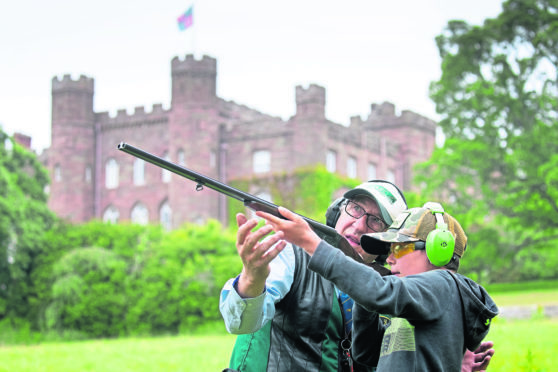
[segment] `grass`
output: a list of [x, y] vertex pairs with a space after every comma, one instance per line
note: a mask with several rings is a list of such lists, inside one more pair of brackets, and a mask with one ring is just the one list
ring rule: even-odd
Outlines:
[[[227, 366], [235, 337], [224, 332], [221, 324], [217, 327], [209, 327], [204, 334], [185, 336], [150, 338], [127, 338], [108, 340], [95, 340], [64, 342], [48, 342], [30, 345], [3, 345], [0, 341], [0, 372], [54, 372], [85, 371], [98, 372], [190, 371], [220, 371]], [[512, 371], [533, 371], [538, 372], [553, 371], [558, 363], [558, 355], [554, 353], [558, 348], [558, 319], [545, 319], [536, 314], [533, 319], [512, 321], [499, 318], [495, 318], [487, 339], [494, 341], [496, 353], [487, 372]], [[558, 305], [558, 289], [550, 288], [515, 288], [489, 288], [489, 292], [499, 306], [524, 305]]]
[[184, 336], [156, 338], [101, 340], [83, 341], [63, 343], [48, 343], [37, 345], [25, 346], [21, 345], [0, 347], [0, 372], [25, 372], [29, 371], [40, 372], [69, 372], [94, 371], [113, 372], [190, 371], [220, 371], [227, 366], [235, 337], [227, 334], [211, 336]]
[[490, 293], [513, 292], [525, 292], [537, 290], [548, 289], [554, 289], [558, 288], [558, 280], [537, 280], [533, 281], [523, 281], [512, 283], [497, 283], [489, 284], [484, 286]]
[[[81, 371], [102, 372], [195, 371], [220, 371], [227, 366], [235, 337], [227, 334], [207, 336], [202, 335], [153, 338], [80, 341], [61, 343], [49, 343], [27, 346], [20, 345], [0, 347], [0, 371], [37, 372], [69, 372]], [[496, 353], [489, 368], [488, 372], [511, 371], [552, 371], [558, 363], [558, 356], [554, 353], [558, 348], [558, 320], [539, 319], [509, 322], [502, 319], [496, 319], [493, 323], [488, 339], [495, 341]]]
[[[540, 313], [534, 313], [532, 319], [511, 321], [506, 319], [496, 318], [492, 324], [490, 332], [486, 339], [494, 341], [496, 353], [490, 364], [488, 372], [509, 371], [551, 372], [555, 370], [558, 363], [558, 356], [555, 352], [558, 348], [558, 338], [554, 335], [558, 334], [558, 319], [544, 319]], [[528, 282], [508, 284], [499, 284], [487, 287], [489, 293], [498, 306], [523, 306], [536, 305], [539, 309], [543, 306], [558, 305], [558, 286], [556, 281], [547, 282]]]
[[555, 354], [558, 349], [558, 339], [556, 335], [558, 332], [558, 319], [539, 319], [515, 321], [506, 321], [502, 319], [496, 319], [493, 323], [487, 339], [494, 341], [496, 352], [487, 371], [490, 372], [509, 371], [520, 372], [545, 372], [555, 371], [558, 363], [558, 355]]
[[533, 304], [541, 306], [552, 305], [558, 305], [558, 287], [553, 289], [542, 289], [532, 290], [528, 292], [520, 291], [522, 290], [498, 292], [489, 291], [491, 296], [498, 306], [510, 306], [533, 305]]
[[558, 280], [549, 280], [547, 281], [539, 281], [508, 283], [498, 283], [485, 286], [485, 287], [498, 306], [511, 306], [534, 305], [542, 306], [553, 305], [558, 305]]

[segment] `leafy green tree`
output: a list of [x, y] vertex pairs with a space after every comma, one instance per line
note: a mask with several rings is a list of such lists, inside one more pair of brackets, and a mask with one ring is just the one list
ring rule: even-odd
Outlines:
[[124, 320], [127, 306], [125, 292], [125, 282], [127, 263], [113, 251], [98, 247], [77, 248], [64, 255], [55, 265], [53, 271], [54, 282], [52, 286], [52, 301], [46, 310], [47, 328], [60, 330], [67, 329], [78, 330], [92, 337], [125, 335]]
[[221, 319], [218, 309], [218, 297], [222, 286], [227, 279], [237, 274], [241, 268], [241, 263], [236, 253], [234, 232], [223, 228], [217, 221], [210, 221], [205, 225], [187, 224], [180, 228], [168, 233], [157, 248], [144, 250], [145, 261], [135, 280], [131, 282], [128, 290], [130, 306], [126, 321], [131, 333], [148, 333], [152, 334], [175, 333], [192, 330], [207, 321], [215, 321]]
[[99, 221], [92, 221], [86, 224], [74, 225], [63, 223], [58, 224], [46, 234], [44, 248], [33, 276], [34, 285], [38, 291], [39, 327], [43, 330], [50, 330], [88, 337], [111, 336], [127, 334], [128, 330], [124, 321], [130, 304], [127, 291], [131, 284], [136, 280], [146, 260], [145, 251], [159, 246], [164, 234], [160, 227], [123, 224], [116, 225], [103, 223]]
[[30, 276], [35, 267], [36, 259], [41, 248], [44, 234], [54, 224], [55, 218], [48, 208], [47, 203], [47, 196], [44, 191], [49, 182], [48, 174], [42, 166], [35, 155], [15, 142], [0, 129], [0, 319], [7, 317], [14, 318], [30, 318], [34, 316], [32, 303], [37, 294], [31, 282]]
[[158, 226], [144, 226], [125, 224], [114, 225], [93, 221], [82, 225], [59, 224], [47, 234], [40, 267], [34, 277], [35, 285], [40, 291], [39, 304], [41, 329], [53, 330], [76, 337], [107, 337], [135, 334], [176, 334], [183, 331], [190, 331], [207, 322], [221, 320], [218, 308], [218, 297], [224, 281], [240, 272], [241, 264], [236, 252], [234, 231], [223, 228], [216, 220], [203, 225], [188, 224], [168, 233]]
[[[82, 247], [101, 246], [96, 244], [100, 240], [105, 243], [106, 236], [112, 230], [109, 225], [103, 230], [97, 225], [103, 225], [97, 222], [92, 222], [88, 224], [78, 225], [74, 225], [59, 220], [45, 235], [44, 243], [41, 247], [41, 251], [36, 260], [36, 267], [31, 276], [38, 295], [35, 306], [38, 312], [35, 327], [44, 331], [50, 328], [58, 328], [62, 323], [59, 319], [53, 320], [52, 316], [60, 316], [59, 312], [53, 313], [54, 308], [51, 304], [56, 301], [56, 296], [53, 296], [53, 287], [55, 283], [59, 279], [54, 273], [55, 267], [64, 256], [77, 248]], [[47, 322], [47, 311], [50, 318]], [[58, 301], [58, 306], [63, 302]], [[76, 271], [80, 269], [76, 267]]]
[[[441, 117], [440, 125], [447, 139], [443, 147], [436, 150], [430, 161], [423, 165], [418, 181], [425, 185], [425, 194], [437, 193], [450, 200], [454, 214], [466, 216], [470, 239], [488, 239], [477, 242], [485, 253], [494, 252], [492, 258], [503, 268], [520, 264], [517, 253], [526, 248], [546, 250], [555, 248], [558, 241], [558, 147], [557, 115], [558, 99], [558, 3], [554, 0], [507, 0], [499, 17], [485, 20], [482, 26], [472, 26], [462, 21], [451, 21], [441, 35], [436, 39], [442, 61], [441, 79], [431, 84], [431, 96]], [[479, 275], [490, 269], [478, 267]]]

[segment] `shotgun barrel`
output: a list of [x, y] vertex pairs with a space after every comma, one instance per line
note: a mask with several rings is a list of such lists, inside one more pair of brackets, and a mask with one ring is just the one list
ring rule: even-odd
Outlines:
[[[196, 190], [201, 191], [205, 186], [242, 202], [247, 207], [253, 210], [266, 212], [281, 218], [285, 218], [278, 211], [278, 206], [270, 202], [230, 186], [219, 181], [157, 156], [122, 141], [118, 146], [118, 149], [124, 152], [186, 178], [196, 183]], [[345, 238], [339, 234], [335, 229], [331, 227], [314, 220], [298, 214], [301, 217], [305, 220], [321, 239], [342, 250], [347, 256], [351, 257], [361, 263], [363, 259], [354, 250]], [[376, 268], [379, 272], [382, 269]]]

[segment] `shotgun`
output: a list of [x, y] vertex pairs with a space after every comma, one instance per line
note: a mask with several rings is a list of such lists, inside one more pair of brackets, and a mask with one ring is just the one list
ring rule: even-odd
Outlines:
[[[247, 207], [256, 211], [263, 211], [281, 218], [286, 218], [278, 213], [278, 206], [270, 202], [230, 186], [219, 181], [206, 176], [157, 156], [122, 141], [118, 146], [118, 149], [124, 152], [186, 178], [196, 183], [196, 191], [202, 191], [204, 186], [212, 189], [234, 199], [241, 201]], [[345, 238], [339, 234], [335, 229], [331, 227], [314, 220], [298, 214], [301, 217], [305, 220], [321, 239], [343, 251], [348, 256], [362, 263], [362, 258], [354, 250]], [[373, 267], [382, 274], [382, 269], [388, 272], [390, 271], [378, 264], [379, 267]]]

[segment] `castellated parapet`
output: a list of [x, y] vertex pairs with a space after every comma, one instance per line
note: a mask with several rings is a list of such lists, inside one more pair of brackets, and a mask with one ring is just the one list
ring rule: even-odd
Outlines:
[[[169, 176], [158, 167], [137, 162], [135, 158], [117, 150], [117, 144], [124, 141], [228, 184], [241, 179], [255, 180], [245, 191], [268, 196], [277, 185], [268, 185], [274, 173], [290, 175], [303, 168], [326, 165], [329, 171], [361, 181], [374, 178], [392, 180], [405, 191], [411, 187], [412, 166], [427, 159], [434, 147], [435, 122], [410, 111], [396, 114], [395, 105], [388, 102], [371, 105], [371, 112], [365, 120], [355, 116], [348, 127], [325, 118], [326, 88], [316, 84], [295, 87], [296, 114], [287, 120], [260, 112], [245, 105], [222, 99], [216, 95], [217, 60], [206, 55], [197, 60], [191, 54], [182, 59], [174, 57], [171, 62], [172, 98], [168, 109], [159, 104], [117, 110], [114, 114], [93, 111], [94, 79], [82, 76], [75, 80], [68, 75], [52, 79], [52, 143], [43, 160], [52, 176], [49, 205], [55, 213], [74, 222], [85, 222], [93, 218], [114, 221], [134, 221], [134, 216], [140, 216], [139, 221], [163, 222], [172, 229], [186, 222], [200, 222], [216, 217], [226, 224], [228, 199], [211, 190], [198, 193], [190, 182], [176, 175]], [[281, 190], [287, 193], [295, 190]]]
[[325, 118], [325, 111], [326, 95], [325, 88], [316, 84], [312, 84], [307, 88], [300, 86], [296, 86], [296, 116], [315, 116], [321, 118]]
[[216, 59], [208, 56], [204, 55], [201, 60], [196, 60], [193, 55], [187, 55], [183, 60], [178, 57], [174, 57], [171, 62], [171, 70], [173, 75], [176, 74], [186, 73], [189, 74], [203, 74], [211, 76], [216, 76], [217, 68]]
[[403, 110], [401, 114], [401, 119], [402, 123], [405, 123], [409, 125], [413, 125], [416, 127], [418, 127], [435, 132], [437, 125], [435, 121], [409, 110]]
[[170, 110], [165, 110], [162, 104], [154, 104], [150, 110], [144, 106], [136, 106], [132, 114], [129, 114], [126, 109], [118, 109], [115, 116], [111, 116], [108, 112], [100, 112], [95, 114], [95, 121], [104, 126], [111, 126], [128, 125], [136, 123], [144, 123], [166, 121]]
[[[71, 125], [91, 125], [93, 122], [93, 106], [94, 84], [94, 79], [81, 75], [78, 80], [73, 80], [69, 74], [65, 74], [61, 80], [56, 77], [52, 79], [52, 123], [53, 129], [52, 133], [64, 126]], [[54, 136], [51, 140], [55, 141]]]
[[395, 116], [395, 105], [389, 102], [385, 102], [379, 105], [375, 103], [371, 104], [371, 111], [370, 115], [385, 116]]
[[373, 130], [387, 129], [401, 127], [410, 127], [423, 130], [434, 134], [436, 129], [436, 122], [419, 114], [409, 110], [403, 110], [400, 115], [396, 115], [396, 108], [394, 104], [389, 102], [384, 102], [381, 104], [371, 104], [371, 111], [365, 121], [359, 116], [352, 116], [350, 119], [350, 127], [356, 128], [361, 127]]
[[52, 79], [52, 93], [71, 91], [84, 91], [93, 94], [94, 90], [94, 79], [81, 75], [78, 80], [73, 80], [69, 74], [65, 74], [61, 80], [57, 76]]
[[171, 62], [172, 88], [172, 93], [171, 106], [181, 106], [201, 103], [212, 104], [216, 98], [216, 78], [217, 72], [216, 59], [204, 55], [201, 60], [196, 60], [193, 55], [187, 55], [185, 59], [181, 60], [177, 57], [173, 58]]

